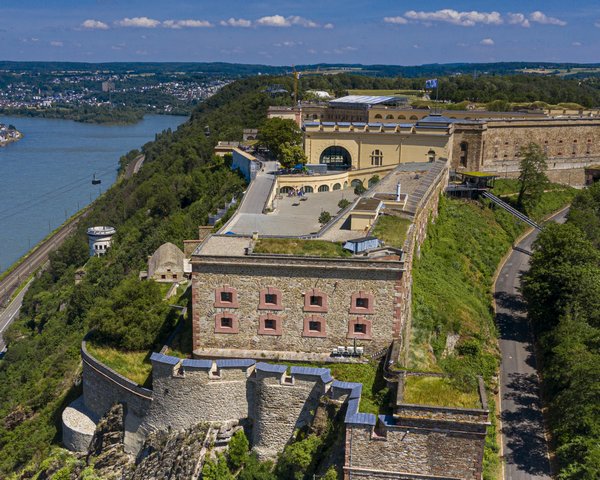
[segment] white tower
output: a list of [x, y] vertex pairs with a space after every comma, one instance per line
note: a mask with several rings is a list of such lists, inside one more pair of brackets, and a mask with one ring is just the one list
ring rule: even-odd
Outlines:
[[90, 256], [101, 256], [106, 254], [111, 245], [112, 237], [116, 232], [116, 228], [109, 226], [96, 226], [88, 228], [87, 232], [89, 243]]

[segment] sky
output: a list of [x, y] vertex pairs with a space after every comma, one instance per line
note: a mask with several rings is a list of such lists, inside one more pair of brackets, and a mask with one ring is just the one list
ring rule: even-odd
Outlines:
[[522, 61], [600, 63], [600, 0], [529, 0], [473, 1], [337, 0], [269, 1], [231, 0], [0, 0], [0, 60], [109, 62], [116, 61], [161, 61], [193, 62], [216, 61], [277, 65], [321, 63], [346, 63], [416, 65], [430, 63]]

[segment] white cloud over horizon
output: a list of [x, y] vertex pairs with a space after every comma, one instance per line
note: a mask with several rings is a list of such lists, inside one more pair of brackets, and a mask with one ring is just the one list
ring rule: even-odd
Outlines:
[[208, 21], [204, 20], [187, 19], [185, 20], [166, 20], [162, 22], [162, 25], [167, 28], [177, 29], [186, 28], [209, 28], [215, 26]]
[[136, 17], [130, 18], [126, 17], [121, 20], [116, 21], [115, 24], [122, 27], [150, 28], [154, 28], [160, 25], [160, 21], [143, 16], [144, 17]]
[[[296, 15], [285, 17], [276, 13], [276, 15], [264, 16], [256, 20], [255, 23], [257, 26], [282, 27], [301, 26], [307, 28], [319, 28], [321, 25], [315, 21]], [[327, 23], [324, 28], [333, 28], [333, 24]]]
[[498, 25], [504, 23], [500, 13], [495, 11], [489, 12], [468, 11], [462, 12], [452, 9], [442, 9], [429, 12], [412, 10], [405, 12], [404, 17], [409, 20], [429, 22], [444, 22], [456, 25], [470, 27], [479, 24], [487, 24]]
[[492, 46], [496, 44], [492, 38], [485, 38], [480, 41], [481, 46], [482, 45], [487, 46]]
[[534, 22], [541, 24], [547, 25], [564, 26], [568, 23], [558, 18], [548, 16], [540, 11], [536, 11], [529, 14], [529, 19]]
[[249, 20], [241, 18], [237, 19], [232, 17], [226, 20], [222, 20], [218, 23], [222, 26], [238, 27], [247, 28], [252, 26], [252, 22]]
[[81, 28], [92, 30], [105, 30], [109, 29], [109, 25], [101, 21], [92, 19], [88, 19], [81, 23]]

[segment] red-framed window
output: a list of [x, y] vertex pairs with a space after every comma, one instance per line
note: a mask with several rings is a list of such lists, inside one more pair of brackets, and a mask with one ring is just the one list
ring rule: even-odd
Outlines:
[[302, 336], [304, 337], [323, 338], [327, 336], [326, 331], [326, 323], [325, 318], [319, 315], [310, 315], [306, 317], [305, 316]]
[[262, 310], [283, 310], [282, 301], [282, 293], [280, 290], [273, 287], [268, 287], [260, 290], [259, 306], [258, 308]]
[[259, 324], [258, 335], [267, 335], [282, 336], [282, 320], [280, 316], [272, 314], [268, 314], [259, 316]]
[[221, 308], [239, 308], [239, 304], [238, 300], [237, 289], [226, 285], [222, 287], [215, 289], [215, 298], [214, 307]]
[[328, 310], [328, 299], [327, 294], [317, 289], [311, 289], [304, 293], [304, 312], [311, 312], [326, 313]]
[[375, 310], [374, 296], [370, 292], [360, 291], [353, 294], [351, 299], [350, 314], [373, 314]]
[[214, 333], [225, 334], [234, 334], [239, 333], [239, 320], [236, 314], [228, 312], [224, 312], [215, 315], [215, 322]]
[[350, 339], [372, 340], [372, 321], [364, 317], [351, 318], [348, 324], [348, 329], [347, 338]]

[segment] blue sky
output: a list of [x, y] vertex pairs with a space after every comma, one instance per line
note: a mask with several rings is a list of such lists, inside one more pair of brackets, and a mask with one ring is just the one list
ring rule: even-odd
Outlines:
[[497, 1], [481, 0], [477, 2], [458, 1], [350, 0], [260, 1], [242, 0], [0, 0], [0, 60], [42, 60], [99, 62], [112, 61], [219, 61], [284, 65], [307, 63], [376, 63], [409, 65], [438, 62], [553, 61], [600, 62], [600, 2], [596, 0]]

